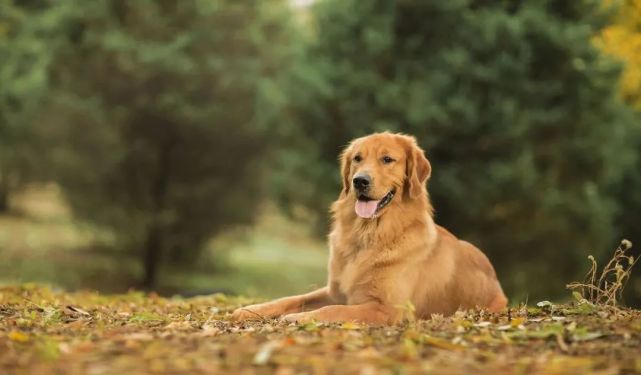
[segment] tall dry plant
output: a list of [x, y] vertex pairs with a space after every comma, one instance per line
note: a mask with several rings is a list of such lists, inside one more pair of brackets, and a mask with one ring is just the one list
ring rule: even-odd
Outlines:
[[625, 286], [629, 279], [633, 267], [640, 258], [635, 258], [631, 255], [627, 255], [626, 252], [631, 249], [632, 245], [630, 241], [623, 239], [611, 258], [598, 276], [598, 270], [597, 263], [591, 254], [588, 258], [592, 264], [583, 282], [573, 282], [565, 286], [571, 290], [578, 290], [583, 298], [596, 305], [602, 305], [615, 307], [622, 302], [622, 296]]

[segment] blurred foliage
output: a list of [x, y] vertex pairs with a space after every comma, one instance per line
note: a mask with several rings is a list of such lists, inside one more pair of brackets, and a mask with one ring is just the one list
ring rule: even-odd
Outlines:
[[[19, 190], [14, 196], [11, 215], [0, 215], [0, 285], [37, 282], [73, 290], [98, 290], [104, 293], [126, 292], [142, 278], [144, 269], [134, 253], [119, 252], [115, 257], [110, 247], [114, 239], [110, 232], [101, 227], [76, 220], [61, 197], [60, 189], [54, 184], [38, 185]], [[167, 262], [158, 266], [159, 280], [154, 290], [163, 295], [180, 295], [209, 294], [215, 292], [264, 298], [274, 298], [313, 289], [325, 282], [327, 257], [324, 241], [310, 235], [310, 230], [305, 224], [293, 222], [271, 205], [262, 208], [252, 228], [241, 227], [218, 236], [205, 245], [201, 259], [198, 263], [179, 267]], [[281, 272], [285, 263], [289, 268], [288, 272]]]
[[37, 111], [47, 91], [47, 74], [46, 69], [50, 59], [50, 51], [43, 36], [50, 24], [43, 1], [26, 1], [0, 0], [0, 212], [8, 210], [11, 193], [36, 176], [37, 159], [33, 156], [37, 154], [38, 143], [33, 124]]
[[[619, 212], [616, 221], [619, 237], [631, 240], [633, 244], [633, 253], [635, 257], [641, 256], [641, 195], [637, 192], [641, 191], [641, 0], [608, 0], [603, 3], [611, 13], [611, 21], [595, 39], [596, 45], [607, 53], [620, 60], [624, 63], [624, 71], [620, 78], [620, 95], [637, 111], [637, 134], [630, 134], [633, 144], [632, 149], [636, 151], [636, 162], [632, 167], [627, 169], [621, 183], [615, 186], [615, 194], [620, 204], [624, 209]], [[637, 272], [631, 275], [631, 288], [627, 288], [627, 299], [641, 304], [641, 274]]]
[[296, 106], [297, 123], [307, 155], [324, 163], [315, 169], [311, 160], [296, 161], [309, 189], [297, 189], [297, 198], [321, 212], [335, 196], [339, 185], [336, 156], [350, 139], [373, 131], [396, 130], [414, 134], [425, 148], [434, 168], [429, 187], [436, 209], [436, 221], [480, 246], [498, 267], [498, 273], [510, 296], [559, 294], [558, 284], [541, 282], [541, 274], [553, 274], [569, 280], [577, 276], [588, 253], [600, 254], [616, 243], [614, 219], [620, 207], [609, 189], [618, 183], [634, 157], [629, 140], [634, 131], [633, 114], [616, 96], [619, 66], [598, 51], [590, 41], [606, 20], [596, 2], [528, 1], [515, 2], [455, 0], [446, 2], [325, 0], [316, 5], [314, 31], [306, 64], [317, 67], [320, 83], [309, 88], [306, 95], [291, 94], [300, 100]]
[[[424, 2], [412, 0], [320, 0], [310, 8], [292, 8], [287, 0], [168, 0], [106, 1], [0, 0], [0, 211], [9, 192], [32, 180], [54, 180], [61, 188], [77, 219], [112, 237], [118, 260], [141, 272], [144, 286], [163, 285], [158, 269], [168, 278], [191, 284], [167, 270], [172, 266], [195, 269], [206, 264], [202, 251], [214, 235], [227, 234], [235, 227], [253, 223], [265, 201], [275, 200], [302, 223], [310, 223], [319, 235], [327, 230], [327, 206], [337, 196], [340, 185], [336, 157], [350, 139], [375, 131], [392, 130], [416, 135], [435, 168], [429, 187], [437, 212], [437, 221], [488, 252], [511, 298], [559, 296], [565, 283], [578, 278], [588, 253], [600, 258], [625, 235], [638, 247], [641, 174], [641, 129], [639, 125], [637, 64], [638, 1], [590, 0], [459, 0]], [[265, 280], [256, 263], [247, 279]], [[259, 252], [245, 256], [268, 259], [272, 251]], [[282, 245], [265, 238], [266, 249]], [[279, 258], [278, 264], [295, 260]]]
[[140, 253], [145, 265], [144, 286], [155, 286], [157, 265], [164, 260], [174, 263], [195, 263], [203, 244], [213, 235], [235, 224], [250, 223], [256, 215], [256, 207], [263, 197], [264, 178], [261, 165], [268, 152], [269, 140], [265, 120], [269, 111], [278, 106], [279, 69], [286, 63], [289, 28], [284, 7], [275, 7], [277, 2], [246, 1], [129, 1], [113, 0], [99, 2], [63, 1], [54, 59], [49, 69], [53, 91], [47, 112], [47, 133], [54, 145], [51, 153], [56, 177], [77, 216], [112, 229], [121, 241], [121, 248]]
[[641, 109], [641, 0], [608, 0], [603, 3], [613, 12], [612, 22], [606, 27], [602, 31], [595, 39], [598, 46], [606, 52], [622, 60], [626, 66], [621, 78], [620, 85], [620, 89], [623, 96], [628, 102], [638, 109]]

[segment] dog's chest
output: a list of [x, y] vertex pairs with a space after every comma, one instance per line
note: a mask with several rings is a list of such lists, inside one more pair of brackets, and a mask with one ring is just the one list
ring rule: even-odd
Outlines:
[[374, 286], [372, 285], [376, 278], [377, 270], [375, 257], [372, 251], [365, 250], [361, 250], [350, 256], [345, 257], [340, 267], [336, 269], [337, 273], [335, 279], [338, 285], [338, 291], [345, 297], [347, 304], [355, 304], [360, 303], [363, 298], [367, 298], [367, 296]]

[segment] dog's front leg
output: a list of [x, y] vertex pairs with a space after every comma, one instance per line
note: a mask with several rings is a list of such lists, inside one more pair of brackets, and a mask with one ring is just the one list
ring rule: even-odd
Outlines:
[[286, 314], [295, 313], [312, 309], [317, 309], [332, 303], [327, 286], [306, 294], [281, 298], [276, 300], [264, 303], [247, 306], [236, 309], [232, 314], [232, 320], [239, 321], [255, 319], [256, 320], [275, 317]]
[[284, 316], [283, 319], [290, 322], [296, 322], [303, 323], [311, 321], [334, 322], [338, 323], [345, 322], [357, 322], [376, 325], [394, 324], [398, 319], [398, 315], [397, 311], [378, 302], [370, 302], [368, 303], [353, 305], [334, 305], [326, 306], [316, 310], [305, 312], [289, 314]]

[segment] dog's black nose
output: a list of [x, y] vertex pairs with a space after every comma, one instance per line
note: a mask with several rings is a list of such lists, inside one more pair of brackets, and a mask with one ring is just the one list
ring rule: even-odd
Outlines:
[[363, 190], [369, 187], [369, 186], [371, 182], [371, 178], [369, 175], [365, 174], [357, 174], [353, 179], [353, 184], [356, 190]]

